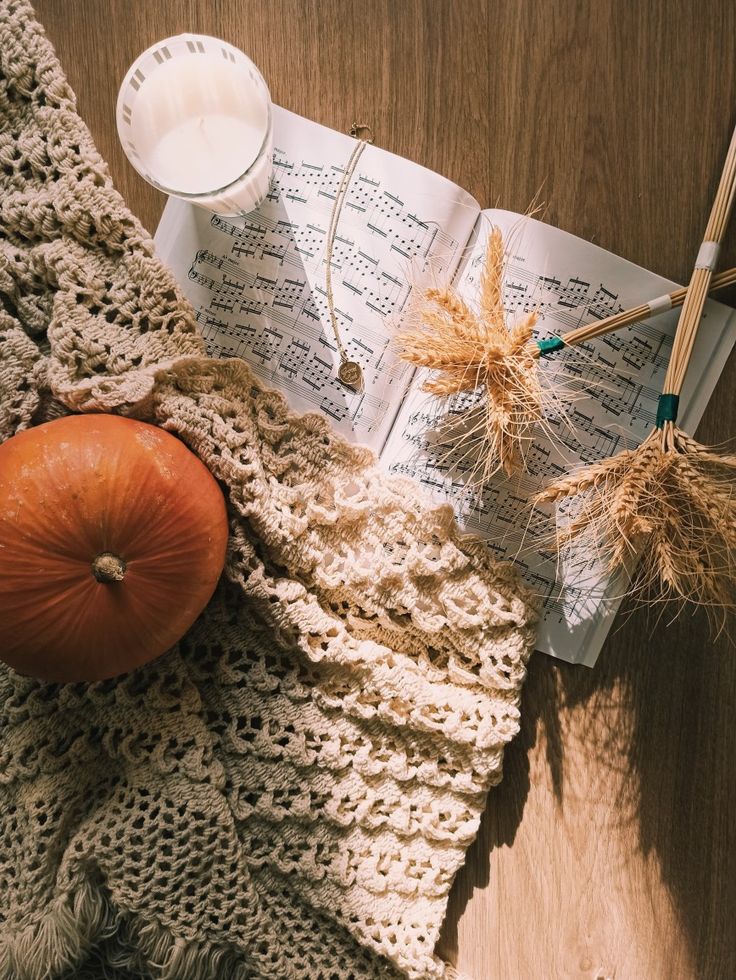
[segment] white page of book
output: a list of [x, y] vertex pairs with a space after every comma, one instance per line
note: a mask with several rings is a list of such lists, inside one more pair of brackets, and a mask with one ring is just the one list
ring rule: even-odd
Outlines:
[[261, 207], [250, 215], [225, 218], [170, 197], [154, 239], [158, 254], [172, 270], [194, 308], [210, 355], [244, 358], [264, 384], [283, 390], [294, 410], [321, 410], [344, 436], [380, 451], [412, 373], [389, 350], [386, 318], [398, 316], [409, 298], [412, 279], [428, 265], [440, 276], [454, 273], [481, 209], [475, 200], [457, 185], [426, 169], [371, 145], [366, 147], [353, 175], [338, 224], [333, 253], [333, 292], [341, 337], [349, 358], [362, 365], [364, 389], [357, 393], [341, 385], [336, 376], [339, 360], [325, 293], [325, 257], [328, 227], [340, 180], [356, 143], [353, 139], [274, 106], [274, 173], [270, 193]]
[[[591, 554], [571, 553], [558, 563], [550, 544], [554, 534], [554, 513], [532, 507], [532, 500], [543, 485], [577, 465], [600, 460], [641, 442], [653, 425], [679, 311], [670, 312], [538, 362], [546, 390], [545, 412], [551, 435], [538, 431], [527, 453], [528, 473], [510, 478], [498, 473], [479, 491], [471, 493], [466, 484], [472, 463], [451, 450], [446, 438], [435, 435], [448, 406], [419, 390], [424, 374], [416, 375], [383, 453], [383, 462], [393, 471], [417, 478], [439, 499], [453, 502], [461, 526], [486, 538], [494, 556], [516, 562], [533, 592], [544, 600], [537, 648], [567, 661], [592, 665], [613, 622], [622, 587], [608, 581]], [[502, 230], [507, 250], [504, 297], [511, 323], [538, 309], [537, 337], [555, 335], [670, 292], [676, 285], [556, 228], [508, 212], [494, 210], [481, 213], [473, 249], [458, 273], [458, 291], [473, 303], [491, 225]], [[709, 299], [681, 399], [679, 422], [686, 431], [694, 432], [736, 338], [736, 317], [731, 309]]]

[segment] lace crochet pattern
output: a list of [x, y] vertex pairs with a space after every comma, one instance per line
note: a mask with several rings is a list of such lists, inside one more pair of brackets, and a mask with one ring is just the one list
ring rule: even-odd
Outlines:
[[292, 414], [279, 394], [261, 388], [243, 362], [207, 360], [191, 312], [168, 271], [156, 260], [151, 240], [115, 192], [49, 43], [25, 0], [0, 0], [0, 438], [69, 411], [115, 411], [153, 422], [176, 434], [205, 461], [227, 492], [231, 533], [225, 574], [207, 610], [176, 648], [141, 670], [100, 684], [51, 685], [27, 679], [0, 664], [0, 979], [132, 980], [446, 978], [453, 972], [433, 953], [453, 877], [476, 833], [488, 789], [500, 780], [503, 749], [519, 728], [519, 694], [534, 636], [534, 612], [512, 568], [491, 562], [483, 545], [459, 536], [448, 507], [432, 507], [408, 482], [382, 474], [369, 451], [345, 444], [320, 416]]

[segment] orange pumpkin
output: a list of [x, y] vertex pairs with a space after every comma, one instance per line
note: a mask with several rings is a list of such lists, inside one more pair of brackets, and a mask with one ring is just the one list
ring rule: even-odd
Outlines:
[[100, 680], [122, 673], [151, 660], [173, 645], [194, 621], [212, 595], [224, 563], [228, 529], [223, 493], [205, 465], [174, 436], [149, 424], [111, 415], [79, 415], [62, 418], [20, 433], [0, 445], [0, 658], [22, 673], [53, 681]]

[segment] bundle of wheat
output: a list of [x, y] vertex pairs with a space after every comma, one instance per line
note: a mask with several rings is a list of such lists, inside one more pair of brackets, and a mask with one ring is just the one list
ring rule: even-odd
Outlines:
[[640, 446], [553, 482], [540, 494], [540, 502], [567, 502], [567, 515], [559, 523], [557, 539], [560, 547], [577, 540], [598, 551], [612, 572], [629, 568], [641, 556], [642, 570], [632, 590], [656, 599], [687, 599], [716, 610], [730, 608], [736, 584], [736, 494], [732, 491], [736, 457], [717, 453], [701, 445], [676, 426], [679, 397], [688, 367], [721, 242], [732, 209], [736, 187], [736, 130], [733, 136], [706, 231], [686, 294], [660, 399], [655, 428]]
[[[531, 313], [518, 325], [509, 327], [503, 303], [504, 246], [500, 229], [494, 228], [489, 238], [480, 284], [477, 310], [472, 308], [451, 287], [427, 289], [411, 320], [395, 336], [394, 343], [400, 357], [411, 364], [430, 369], [433, 373], [421, 389], [433, 395], [448, 396], [482, 390], [483, 400], [467, 409], [467, 424], [461, 437], [478, 462], [477, 476], [482, 483], [500, 468], [510, 475], [522, 463], [524, 442], [529, 439], [532, 427], [543, 418], [541, 385], [530, 342], [538, 315]], [[454, 431], [460, 431], [457, 418]]]

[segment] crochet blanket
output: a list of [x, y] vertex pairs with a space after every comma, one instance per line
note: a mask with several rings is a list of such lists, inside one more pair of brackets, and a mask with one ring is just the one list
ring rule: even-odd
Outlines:
[[344, 443], [320, 416], [292, 414], [280, 395], [259, 386], [244, 362], [208, 360], [190, 308], [154, 254], [152, 241], [115, 192], [52, 49], [25, 0], [0, 0], [0, 438], [67, 412], [117, 412], [153, 422], [174, 433], [205, 461], [227, 492], [231, 534], [225, 572], [210, 605], [178, 647], [141, 670], [98, 684], [49, 685], [0, 669], [0, 977], [8, 980], [142, 978], [249, 980], [448, 977], [452, 971], [433, 954], [452, 881], [477, 830], [488, 788], [500, 780], [503, 749], [519, 728], [519, 694], [534, 636], [534, 612], [512, 568], [491, 562], [483, 545], [459, 536], [448, 508], [429, 505], [412, 484], [383, 474], [368, 451]]

